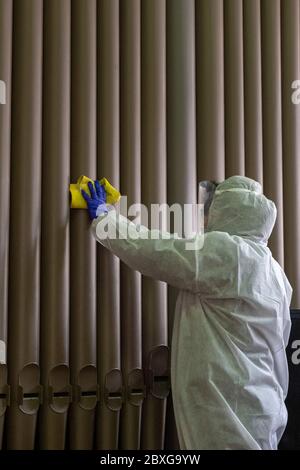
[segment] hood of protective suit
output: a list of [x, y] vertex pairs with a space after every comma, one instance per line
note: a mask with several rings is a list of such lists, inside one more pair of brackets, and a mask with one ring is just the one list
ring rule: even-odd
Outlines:
[[269, 238], [271, 234], [276, 220], [277, 212], [275, 204], [263, 195], [261, 185], [257, 182], [246, 177], [238, 176], [232, 176], [219, 184], [215, 193], [209, 213], [207, 231], [217, 231], [226, 232], [231, 235], [237, 235], [249, 239], [258, 243], [267, 244]]

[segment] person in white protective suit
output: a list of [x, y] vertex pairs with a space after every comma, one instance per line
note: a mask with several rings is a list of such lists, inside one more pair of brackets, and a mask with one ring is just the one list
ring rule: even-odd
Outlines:
[[[154, 279], [166, 282], [180, 290], [177, 300], [172, 342], [171, 375], [175, 417], [181, 449], [249, 449], [258, 450], [276, 449], [287, 423], [287, 413], [284, 401], [287, 393], [288, 383], [288, 369], [285, 351], [290, 333], [290, 318], [289, 311], [292, 289], [282, 269], [272, 256], [267, 244], [276, 219], [276, 206], [263, 195], [261, 185], [247, 177], [233, 176], [219, 184], [213, 196], [209, 211], [207, 228], [202, 249], [186, 250], [186, 239], [156, 239], [140, 237], [130, 238], [102, 239], [108, 223], [123, 235], [132, 223], [112, 210], [107, 212], [102, 201], [93, 205], [101, 209], [94, 212], [92, 230], [96, 239], [130, 267]], [[89, 209], [93, 204], [95, 191], [91, 198], [85, 195]], [[140, 234], [148, 230], [141, 227]]]

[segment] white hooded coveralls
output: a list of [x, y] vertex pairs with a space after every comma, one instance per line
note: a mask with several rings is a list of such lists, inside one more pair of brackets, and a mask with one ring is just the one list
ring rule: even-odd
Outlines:
[[[236, 176], [228, 179], [219, 185], [209, 212], [208, 229], [204, 236], [204, 248], [196, 250], [186, 250], [186, 240], [172, 237], [168, 239], [134, 238], [98, 239], [98, 234], [110, 224], [120, 233], [126, 233], [132, 222], [112, 211], [94, 221], [91, 228], [97, 240], [130, 267], [146, 276], [165, 282], [180, 289], [177, 301], [172, 342], [171, 373], [174, 408], [179, 441], [181, 449], [250, 449], [257, 450], [276, 449], [287, 423], [287, 414], [284, 402], [288, 386], [288, 369], [285, 351], [290, 333], [290, 316], [289, 311], [292, 289], [282, 269], [272, 256], [267, 244], [276, 219], [276, 206], [263, 195], [260, 184], [248, 178]], [[141, 226], [140, 233], [149, 230]]]

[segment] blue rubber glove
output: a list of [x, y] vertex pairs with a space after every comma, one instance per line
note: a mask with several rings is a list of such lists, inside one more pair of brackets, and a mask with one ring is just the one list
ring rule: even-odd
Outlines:
[[81, 191], [83, 196], [87, 203], [88, 211], [89, 215], [92, 220], [104, 213], [109, 213], [106, 204], [106, 192], [103, 186], [96, 180], [95, 182], [94, 180], [95, 188], [91, 182], [87, 183], [90, 191], [91, 197], [83, 190]]

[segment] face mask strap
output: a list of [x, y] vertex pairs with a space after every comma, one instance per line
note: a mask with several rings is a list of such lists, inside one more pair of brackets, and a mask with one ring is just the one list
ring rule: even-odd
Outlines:
[[253, 193], [259, 195], [263, 194], [262, 193], [257, 191], [252, 190], [243, 188], [230, 188], [228, 189], [220, 190], [216, 189], [215, 194], [216, 195], [226, 192], [230, 192], [247, 193]]

